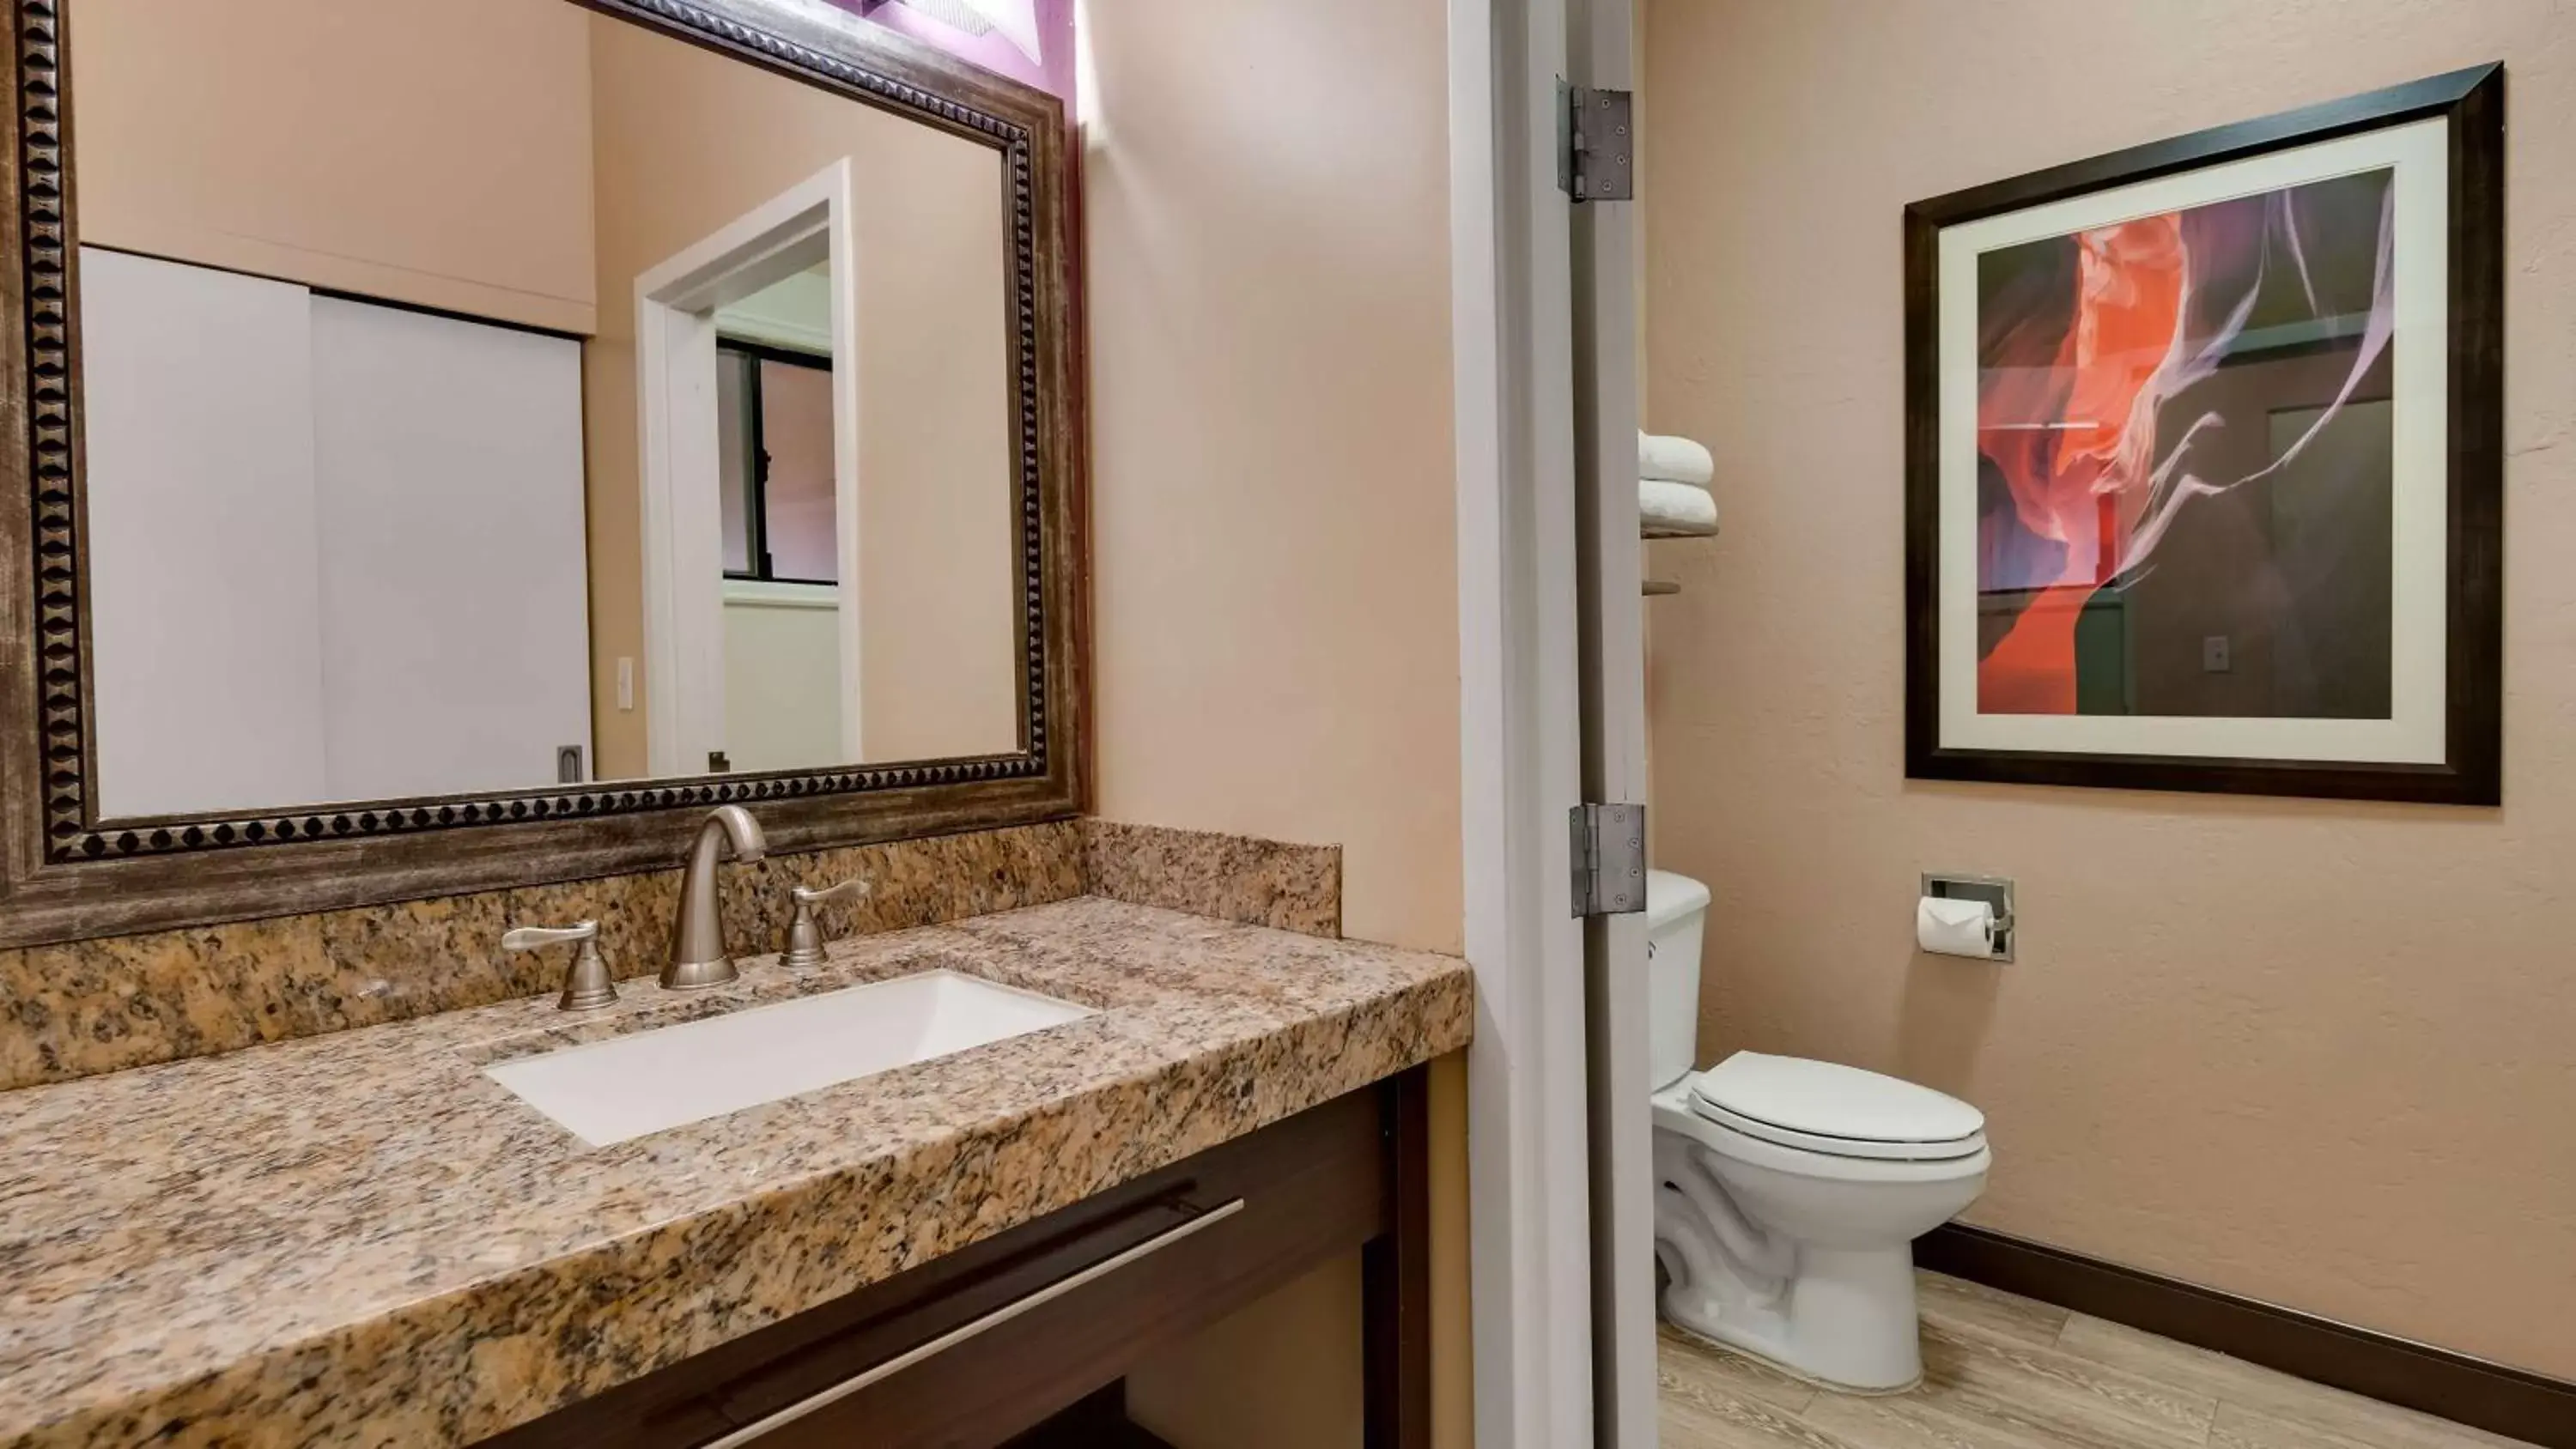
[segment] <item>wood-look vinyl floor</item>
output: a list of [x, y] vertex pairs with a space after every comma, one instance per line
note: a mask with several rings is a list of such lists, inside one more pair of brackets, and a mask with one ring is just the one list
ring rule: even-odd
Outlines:
[[1924, 1384], [1904, 1396], [1862, 1397], [1824, 1391], [1665, 1329], [1658, 1345], [1663, 1449], [2520, 1449], [2517, 1442], [2352, 1395], [2158, 1337], [1935, 1274], [1920, 1274], [1925, 1364]]

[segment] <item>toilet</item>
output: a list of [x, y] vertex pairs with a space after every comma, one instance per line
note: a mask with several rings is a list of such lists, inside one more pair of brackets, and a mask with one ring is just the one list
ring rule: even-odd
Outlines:
[[1958, 1214], [1980, 1194], [1991, 1160], [1981, 1113], [1966, 1103], [1913, 1083], [1833, 1063], [1739, 1051], [1706, 1071], [1693, 1071], [1702, 938], [1710, 895], [1705, 885], [1660, 870], [1649, 873], [1647, 903], [1654, 1090], [1655, 1252], [1661, 1270], [1660, 1312], [1675, 1327], [1828, 1387], [1870, 1393], [1903, 1392], [1922, 1376], [1911, 1241]]

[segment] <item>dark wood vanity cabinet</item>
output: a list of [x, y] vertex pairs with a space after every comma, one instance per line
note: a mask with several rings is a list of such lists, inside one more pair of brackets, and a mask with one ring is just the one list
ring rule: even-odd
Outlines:
[[983, 1449], [1048, 1424], [1033, 1443], [1151, 1444], [1097, 1428], [1106, 1391], [1148, 1356], [1353, 1248], [1363, 1252], [1368, 1449], [1412, 1449], [1428, 1443], [1427, 1118], [1423, 1069], [1416, 1068], [489, 1440], [498, 1449], [588, 1445], [675, 1449], [756, 1444], [762, 1449], [889, 1449], [914, 1445]]

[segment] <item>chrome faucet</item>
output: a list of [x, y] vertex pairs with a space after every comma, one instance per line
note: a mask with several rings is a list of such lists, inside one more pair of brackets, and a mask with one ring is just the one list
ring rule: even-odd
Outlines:
[[735, 860], [746, 863], [760, 861], [765, 853], [765, 838], [755, 819], [739, 805], [717, 805], [702, 823], [685, 865], [671, 957], [659, 980], [665, 989], [696, 989], [735, 981], [739, 975], [725, 947], [717, 886], [717, 866], [728, 843]]

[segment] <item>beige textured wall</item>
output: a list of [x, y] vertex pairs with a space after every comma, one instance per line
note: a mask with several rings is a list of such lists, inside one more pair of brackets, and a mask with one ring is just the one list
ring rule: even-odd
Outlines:
[[[858, 264], [863, 685], [867, 752], [872, 761], [1007, 751], [1018, 748], [1018, 657], [1000, 165], [996, 151], [604, 16], [591, 16], [597, 226], [600, 329], [585, 351], [595, 731], [603, 778], [641, 773], [648, 690], [643, 658], [633, 278], [846, 154], [854, 159]], [[616, 709], [615, 661], [637, 659], [637, 707]]]
[[1445, 9], [1435, 0], [1256, 6], [1125, 0], [1087, 12], [1097, 89], [1085, 98], [1092, 400], [1099, 813], [1115, 819], [1343, 845], [1346, 852], [1346, 929], [1355, 936], [1449, 950], [1460, 948], [1457, 641], [1447, 262]]
[[[1354, 936], [1453, 951], [1461, 946], [1457, 643], [1447, 257], [1445, 8], [1438, 0], [1327, 0], [1289, 6], [1125, 0], [1086, 8], [1085, 160], [1092, 397], [1097, 810], [1109, 818], [1343, 845], [1346, 931]], [[1345, 1407], [1356, 1400], [1357, 1321], [1344, 1264], [1266, 1301], [1220, 1330], [1222, 1349], [1182, 1353], [1136, 1377], [1137, 1396], [1180, 1448], [1357, 1445]], [[1455, 1058], [1434, 1068], [1436, 1439], [1468, 1443], [1463, 1070]]]
[[68, 7], [80, 232], [84, 241], [318, 286], [574, 332], [588, 332], [593, 316], [587, 18], [575, 5], [528, 0], [441, 0], [435, 4], [348, 3], [344, 0], [226, 0], [220, 4], [170, 4], [163, 0], [72, 0]]
[[[2576, 12], [2537, 0], [2141, 0], [2073, 5], [2057, 0], [1653, 0], [1647, 68], [1649, 426], [1706, 439], [1720, 457], [1723, 539], [1657, 546], [1654, 572], [1686, 586], [1654, 609], [1651, 681], [1658, 861], [1713, 885], [1700, 1055], [1748, 1047], [1822, 1056], [1901, 1073], [1963, 1095], [1988, 1111], [1998, 1162], [1974, 1222], [2557, 1375], [2576, 1375], [2576, 1132], [2576, 889], [2576, 576], [2559, 559], [2576, 537], [2576, 87]], [[1901, 766], [1901, 207], [1910, 200], [2131, 144], [2501, 57], [2510, 67], [2506, 804], [2499, 812], [1906, 783]], [[1911, 900], [1925, 867], [2016, 876], [2024, 925], [2019, 963], [1998, 969], [1911, 952]]]
[[861, 466], [864, 753], [870, 763], [1017, 752], [1022, 746], [1021, 591], [1013, 467], [1006, 235], [998, 152], [950, 140], [939, 147], [908, 147], [861, 187], [862, 208], [882, 211], [884, 221], [860, 230]]

